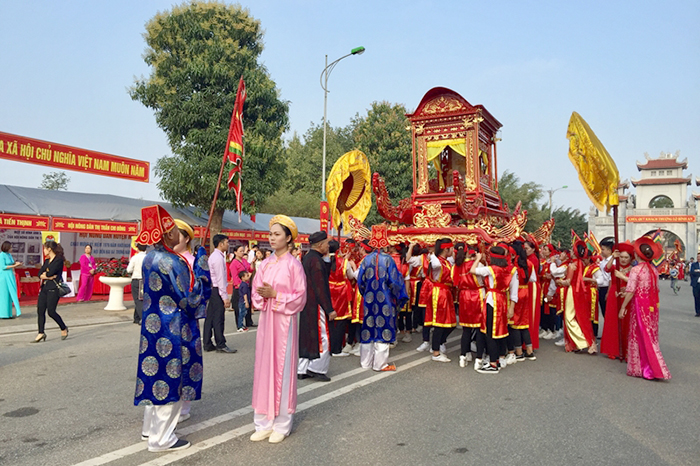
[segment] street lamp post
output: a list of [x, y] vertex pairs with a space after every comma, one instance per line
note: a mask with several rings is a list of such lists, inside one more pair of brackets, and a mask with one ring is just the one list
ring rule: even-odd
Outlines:
[[550, 217], [550, 221], [553, 217], [552, 204], [552, 199], [553, 193], [561, 189], [565, 189], [569, 186], [565, 185], [559, 188], [546, 190], [549, 194], [549, 203]]
[[353, 55], [359, 55], [365, 52], [365, 48], [361, 46], [352, 49], [350, 53], [341, 57], [330, 64], [328, 64], [328, 55], [325, 56], [325, 67], [320, 77], [321, 85], [324, 91], [324, 106], [323, 129], [322, 169], [322, 201], [326, 201], [326, 150], [327, 126], [327, 97], [328, 91], [327, 84], [329, 76], [338, 62], [347, 57]]

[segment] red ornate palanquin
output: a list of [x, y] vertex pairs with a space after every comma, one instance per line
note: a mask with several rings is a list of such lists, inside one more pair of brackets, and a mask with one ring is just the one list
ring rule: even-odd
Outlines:
[[371, 232], [355, 219], [350, 222], [354, 237], [358, 239], [370, 237], [381, 243], [387, 241], [392, 244], [409, 241], [433, 242], [443, 236], [473, 244], [481, 240], [488, 242], [511, 241], [521, 235], [527, 219], [526, 211], [520, 211], [520, 203], [511, 214], [498, 195], [497, 161], [496, 153], [497, 133], [502, 125], [481, 105], [474, 106], [454, 91], [438, 86], [427, 92], [414, 112], [408, 115], [412, 140], [413, 194], [395, 205], [390, 200], [382, 177], [376, 172], [373, 176], [373, 188], [379, 213], [390, 222], [373, 226]]

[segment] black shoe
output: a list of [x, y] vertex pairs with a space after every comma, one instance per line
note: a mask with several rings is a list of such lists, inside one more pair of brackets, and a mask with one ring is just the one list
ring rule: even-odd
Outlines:
[[477, 372], [483, 374], [497, 374], [499, 373], [499, 369], [494, 366], [490, 365], [492, 364], [488, 364], [479, 369], [477, 369]]
[[139, 325], [141, 325], [141, 321], [135, 321], [132, 323]]
[[208, 352], [212, 352], [216, 350], [216, 348], [214, 347], [203, 347], [204, 351]]
[[190, 442], [182, 439], [178, 439], [176, 443], [167, 450], [168, 451], [173, 451], [182, 450], [190, 447]]
[[258, 326], [259, 325], [251, 323], [250, 325], [246, 325], [247, 328], [254, 328]]
[[307, 371], [307, 374], [317, 380], [323, 382], [330, 382], [332, 379], [325, 374], [316, 373], [312, 371]]
[[304, 374], [297, 374], [298, 381], [299, 380], [303, 380], [308, 378], [312, 378], [313, 376], [306, 373]]
[[237, 350], [233, 348], [230, 348], [226, 346], [222, 347], [224, 348], [216, 348], [216, 352], [219, 353], [228, 353], [232, 354], [237, 352]]

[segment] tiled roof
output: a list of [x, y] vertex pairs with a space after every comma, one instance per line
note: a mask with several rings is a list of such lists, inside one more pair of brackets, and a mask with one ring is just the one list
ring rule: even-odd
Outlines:
[[680, 184], [684, 184], [691, 185], [691, 178], [689, 177], [687, 178], [648, 178], [639, 180], [631, 179], [632, 183], [635, 187], [639, 185], [657, 185]]
[[643, 163], [637, 162], [637, 166], [638, 170], [647, 169], [656, 169], [677, 168], [681, 168], [687, 169], [687, 159], [679, 163], [676, 158], [664, 158], [662, 159], [650, 159]]

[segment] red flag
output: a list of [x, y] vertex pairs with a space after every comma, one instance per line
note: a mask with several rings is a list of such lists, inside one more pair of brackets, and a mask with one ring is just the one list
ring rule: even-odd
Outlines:
[[682, 244], [679, 239], [677, 239], [674, 241], [674, 245], [677, 253], [681, 253], [682, 251]]
[[243, 108], [246, 97], [246, 90], [242, 75], [241, 76], [234, 105], [228, 138], [224, 156], [234, 167], [230, 170], [227, 183], [229, 190], [233, 189], [236, 197], [237, 209], [240, 222], [242, 211], [242, 186], [241, 179], [244, 150], [243, 143], [243, 125], [242, 120]]
[[572, 241], [572, 246], [574, 245], [576, 241], [580, 241], [580, 238], [577, 234], [572, 228], [571, 231], [572, 238], [571, 243]]

